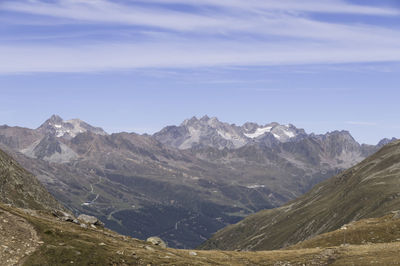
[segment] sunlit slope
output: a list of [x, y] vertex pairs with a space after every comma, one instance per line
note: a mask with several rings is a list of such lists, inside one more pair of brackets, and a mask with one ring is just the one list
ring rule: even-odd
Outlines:
[[209, 240], [202, 245], [202, 249], [218, 249], [233, 250], [237, 249], [248, 250], [267, 250], [285, 247], [307, 239], [319, 234], [335, 230], [352, 221], [364, 218], [383, 216], [391, 211], [400, 209], [400, 142], [398, 141], [384, 147], [378, 152], [352, 168], [314, 187], [311, 191], [300, 198], [287, 204], [282, 207], [270, 210], [266, 210], [250, 216], [237, 224], [230, 226], [218, 232]]
[[62, 209], [61, 205], [54, 199], [34, 176], [20, 166], [17, 162], [0, 149], [0, 202], [13, 205], [18, 207], [34, 209]]

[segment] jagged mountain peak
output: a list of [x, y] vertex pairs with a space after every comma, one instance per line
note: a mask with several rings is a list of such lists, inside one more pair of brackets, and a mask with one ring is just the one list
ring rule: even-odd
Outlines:
[[63, 121], [63, 119], [59, 116], [54, 114], [44, 123], [48, 122], [49, 123], [62, 123]]
[[197, 122], [198, 120], [196, 116], [193, 116], [193, 117], [189, 119], [185, 119], [181, 124], [180, 126], [184, 126]]
[[[307, 136], [306, 132], [302, 129], [297, 128], [291, 124], [283, 125], [275, 122], [264, 125], [260, 125], [256, 123], [250, 122], [245, 123], [241, 126], [222, 122], [215, 117], [210, 117], [206, 115], [199, 119], [195, 116], [186, 120], [179, 126], [170, 126], [154, 134], [154, 137], [162, 143], [171, 145], [180, 149], [188, 149], [194, 147], [201, 147], [208, 146], [220, 149], [229, 148], [239, 148], [247, 144], [256, 141], [263, 142], [267, 139], [272, 140], [274, 139], [278, 142], [286, 142], [294, 140]], [[270, 143], [276, 142], [274, 141], [267, 141]]]
[[333, 130], [335, 131], [328, 132], [325, 134], [330, 136], [339, 135], [349, 137], [354, 138], [352, 137], [350, 132], [346, 130]]
[[397, 140], [398, 139], [394, 137], [390, 139], [389, 138], [385, 138], [380, 141], [379, 142], [377, 145], [378, 147], [382, 147]]
[[184, 120], [181, 124], [180, 126], [186, 126], [186, 127], [190, 126], [194, 126], [199, 124], [206, 125], [216, 126], [218, 124], [223, 122], [220, 122], [217, 117], [210, 117], [207, 115], [202, 116], [200, 119], [195, 116], [192, 117], [192, 118]]
[[44, 122], [37, 130], [47, 135], [52, 135], [56, 137], [73, 138], [77, 135], [81, 133], [90, 132], [101, 135], [108, 135], [102, 128], [98, 127], [94, 127], [83, 121], [78, 119], [63, 120], [60, 116], [56, 115], [52, 115], [49, 119]]
[[324, 139], [324, 140], [328, 140], [335, 143], [339, 141], [343, 143], [347, 143], [349, 145], [358, 147], [360, 145], [354, 138], [349, 131], [343, 130], [340, 131], [336, 130], [335, 131], [329, 132], [324, 135], [320, 135], [317, 137]]
[[204, 115], [200, 120], [201, 121], [206, 121], [210, 120], [210, 117], [208, 115]]

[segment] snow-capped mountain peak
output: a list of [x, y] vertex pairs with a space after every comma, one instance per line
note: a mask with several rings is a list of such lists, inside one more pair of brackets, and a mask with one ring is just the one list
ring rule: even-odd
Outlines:
[[153, 135], [163, 143], [169, 144], [180, 149], [187, 149], [200, 146], [209, 146], [221, 149], [226, 148], [239, 148], [249, 143], [255, 142], [266, 142], [273, 143], [293, 141], [299, 138], [307, 135], [304, 130], [295, 128], [292, 124], [282, 125], [276, 122], [265, 125], [259, 125], [255, 123], [248, 122], [240, 126], [219, 121], [216, 117], [203, 116], [202, 118], [193, 117], [184, 121], [180, 126], [170, 126]]
[[37, 130], [44, 132], [46, 134], [52, 135], [56, 137], [73, 138], [77, 135], [81, 133], [90, 132], [101, 135], [108, 135], [103, 129], [98, 127], [94, 127], [79, 119], [73, 119], [65, 121], [59, 116], [54, 115], [41, 125]]

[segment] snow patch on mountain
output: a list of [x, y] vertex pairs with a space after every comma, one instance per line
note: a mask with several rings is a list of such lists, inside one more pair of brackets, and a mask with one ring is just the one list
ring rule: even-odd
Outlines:
[[[89, 131], [85, 128], [81, 126], [84, 122], [78, 119], [73, 119], [71, 120], [65, 121], [64, 126], [59, 124], [55, 124], [53, 125], [56, 129], [56, 136], [59, 137], [63, 137], [64, 135], [68, 135], [72, 138], [81, 133], [83, 133]], [[65, 126], [65, 124], [69, 124], [73, 126], [71, 127]]]
[[250, 189], [263, 188], [266, 186], [264, 185], [255, 184], [253, 185], [247, 185], [246, 187]]
[[254, 133], [244, 133], [245, 136], [249, 138], [256, 138], [262, 135], [263, 135], [268, 132], [268, 133], [271, 132], [272, 127], [270, 126], [267, 127], [259, 128], [258, 127]]
[[284, 135], [285, 134], [290, 138], [292, 138], [296, 136], [295, 133], [294, 133], [290, 131], [284, 131]]

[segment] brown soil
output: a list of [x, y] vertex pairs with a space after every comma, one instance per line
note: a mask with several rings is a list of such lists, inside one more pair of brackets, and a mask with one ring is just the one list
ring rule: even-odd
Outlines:
[[12, 265], [21, 265], [26, 257], [33, 253], [41, 243], [38, 237], [36, 232], [31, 224], [21, 217], [12, 214], [4, 210], [0, 210], [0, 257], [1, 265], [7, 266]]

